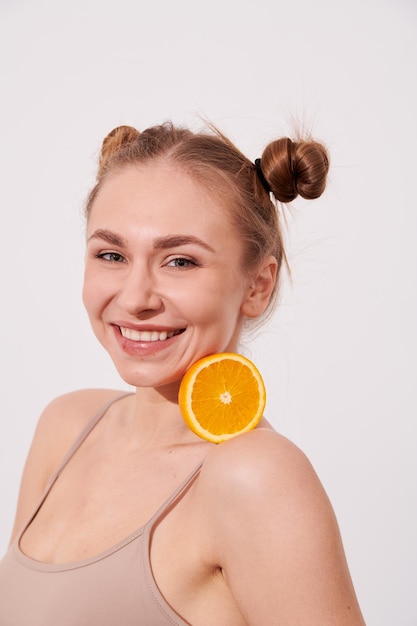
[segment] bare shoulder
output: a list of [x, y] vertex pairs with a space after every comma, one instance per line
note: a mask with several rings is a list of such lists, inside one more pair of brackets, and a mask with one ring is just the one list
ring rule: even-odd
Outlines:
[[[257, 429], [226, 442], [213, 449], [206, 458], [201, 474], [201, 488], [211, 506], [210, 515], [219, 516], [219, 525], [225, 511], [229, 520], [240, 518], [238, 533], [248, 531], [247, 527], [273, 528], [279, 519], [280, 537], [287, 543], [295, 534], [300, 540], [300, 535], [311, 536], [311, 529], [318, 525], [329, 532], [337, 533], [337, 526], [333, 510], [325, 490], [311, 463], [302, 450], [285, 437], [270, 429]], [[229, 541], [229, 537], [225, 536], [225, 541]]]
[[67, 435], [71, 436], [78, 433], [101, 407], [110, 400], [123, 392], [119, 390], [111, 389], [81, 389], [64, 394], [53, 399], [44, 409], [39, 419], [37, 430], [42, 429], [45, 431], [58, 429], [62, 432], [64, 437]]
[[281, 499], [285, 499], [287, 492], [293, 493], [308, 490], [315, 484], [321, 492], [323, 488], [313, 467], [309, 460], [302, 450], [287, 438], [272, 429], [266, 428], [260, 428], [230, 440], [216, 447], [207, 457], [203, 470], [208, 475], [208, 479], [211, 484], [219, 482], [220, 488], [225, 489], [241, 490], [244, 497], [252, 498], [254, 491], [259, 497], [266, 496], [270, 497], [272, 488]]
[[64, 394], [55, 398], [48, 404], [40, 415], [34, 436], [31, 450], [35, 447], [40, 446], [47, 457], [50, 465], [60, 461], [63, 455], [74, 440], [98, 410], [107, 402], [123, 392], [112, 389], [81, 389]]
[[275, 623], [295, 624], [308, 623], [313, 626], [348, 625], [360, 626], [364, 625], [351, 580], [334, 511], [318, 476], [306, 455], [291, 441], [272, 430], [261, 428], [232, 439], [218, 446], [207, 455], [201, 474], [201, 494], [206, 503], [205, 515], [209, 521], [206, 529], [213, 561], [221, 569], [240, 611], [248, 624], [269, 625], [273, 614]]
[[26, 461], [22, 477], [15, 522], [12, 539], [21, 527], [40, 498], [50, 478], [73, 442], [97, 411], [108, 401], [122, 392], [110, 389], [84, 389], [63, 394], [51, 401], [42, 412], [39, 418]]

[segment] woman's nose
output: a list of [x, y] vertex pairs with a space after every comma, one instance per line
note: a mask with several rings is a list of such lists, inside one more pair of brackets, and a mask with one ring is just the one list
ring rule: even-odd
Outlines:
[[148, 267], [133, 267], [133, 265], [124, 277], [118, 296], [118, 304], [128, 313], [138, 317], [159, 311], [162, 306], [162, 299], [156, 278]]

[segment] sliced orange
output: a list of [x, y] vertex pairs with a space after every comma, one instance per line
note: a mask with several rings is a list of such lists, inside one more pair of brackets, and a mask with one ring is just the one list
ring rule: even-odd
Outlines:
[[230, 438], [253, 429], [259, 422], [262, 416], [266, 401], [265, 385], [259, 371], [251, 361], [242, 355], [233, 353], [220, 353], [204, 357], [196, 362], [187, 370], [182, 379], [179, 391], [179, 405], [183, 418], [190, 429], [196, 434], [202, 438], [215, 443], [220, 443]]

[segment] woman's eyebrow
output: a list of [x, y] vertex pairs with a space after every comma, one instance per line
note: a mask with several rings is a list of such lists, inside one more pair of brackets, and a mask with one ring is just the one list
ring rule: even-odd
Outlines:
[[94, 239], [99, 239], [103, 240], [112, 245], [117, 246], [124, 249], [127, 245], [127, 240], [120, 235], [112, 231], [105, 229], [98, 229], [94, 231], [90, 237], [88, 237], [88, 242]]
[[[190, 244], [197, 245], [211, 252], [216, 252], [213, 248], [205, 242], [196, 236], [175, 234], [156, 238], [153, 243], [154, 249], [168, 249]], [[127, 240], [120, 235], [107, 229], [102, 229], [100, 228], [93, 232], [91, 236], [88, 238], [88, 242], [94, 239], [100, 239], [112, 245], [122, 248], [127, 248]]]
[[177, 247], [189, 244], [193, 244], [202, 247], [211, 252], [215, 252], [215, 250], [209, 245], [198, 237], [191, 235], [168, 235], [170, 236], [156, 238], [154, 241], [154, 249], [164, 249]]

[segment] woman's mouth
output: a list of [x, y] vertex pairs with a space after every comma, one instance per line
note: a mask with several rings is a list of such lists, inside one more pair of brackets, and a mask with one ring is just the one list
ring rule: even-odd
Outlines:
[[174, 336], [182, 333], [185, 329], [174, 330], [166, 331], [168, 330], [159, 331], [155, 330], [149, 331], [141, 331], [134, 329], [123, 327], [119, 327], [121, 335], [126, 339], [137, 342], [145, 343], [150, 342], [164, 341]]

